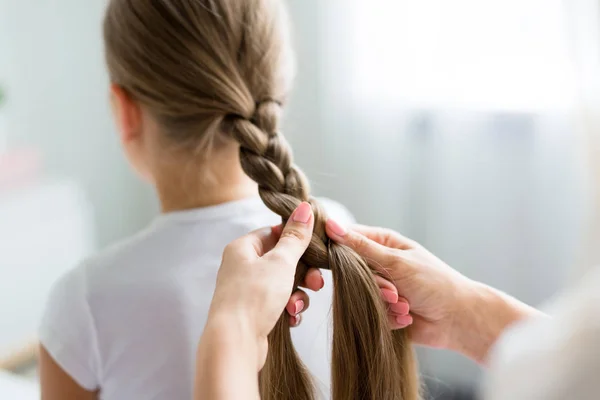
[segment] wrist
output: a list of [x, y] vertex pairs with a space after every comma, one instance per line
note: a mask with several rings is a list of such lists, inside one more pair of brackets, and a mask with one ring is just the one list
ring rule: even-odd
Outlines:
[[457, 314], [450, 341], [452, 349], [482, 364], [486, 363], [489, 352], [508, 327], [521, 320], [537, 315], [542, 315], [538, 311], [508, 295], [479, 282], [470, 281], [469, 288], [463, 294]]
[[[258, 398], [258, 373], [260, 369], [260, 346], [245, 320], [232, 315], [222, 314], [216, 315], [211, 312], [199, 344], [196, 362], [196, 371], [195, 398], [202, 399], [220, 398], [221, 399]], [[233, 380], [236, 384], [232, 385]]]
[[201, 340], [201, 349], [217, 352], [231, 352], [239, 355], [243, 355], [244, 359], [249, 360], [260, 370], [264, 361], [260, 361], [264, 358], [263, 354], [262, 343], [267, 338], [261, 338], [256, 332], [253, 326], [246, 315], [240, 312], [219, 311], [215, 312], [211, 311], [208, 318]]

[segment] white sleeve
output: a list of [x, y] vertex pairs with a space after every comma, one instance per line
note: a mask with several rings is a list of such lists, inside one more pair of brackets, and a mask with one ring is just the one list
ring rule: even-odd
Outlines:
[[485, 390], [485, 400], [551, 400], [574, 399], [596, 399], [600, 397], [600, 380], [597, 375], [600, 368], [600, 269], [591, 273], [579, 285], [556, 302], [550, 312], [551, 318], [540, 318], [519, 324], [508, 331], [501, 340], [494, 351], [489, 376]]
[[52, 288], [41, 323], [39, 331], [39, 338], [42, 345], [63, 370], [69, 375], [83, 388], [89, 391], [97, 390], [99, 386], [98, 372], [99, 367], [96, 332], [87, 297], [87, 287], [84, 269], [80, 267], [66, 274]]

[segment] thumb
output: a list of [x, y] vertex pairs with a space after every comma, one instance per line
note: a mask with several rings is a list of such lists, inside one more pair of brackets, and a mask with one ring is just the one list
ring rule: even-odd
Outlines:
[[357, 232], [346, 229], [330, 218], [326, 224], [326, 231], [328, 236], [337, 243], [349, 247], [369, 262], [375, 269], [380, 269], [388, 265], [392, 254], [391, 249], [376, 242]]
[[302, 202], [292, 214], [289, 219], [281, 234], [279, 241], [269, 255], [277, 257], [284, 260], [288, 264], [295, 266], [298, 262], [308, 247], [310, 243], [312, 236], [314, 224], [314, 217], [311, 205], [306, 202]]

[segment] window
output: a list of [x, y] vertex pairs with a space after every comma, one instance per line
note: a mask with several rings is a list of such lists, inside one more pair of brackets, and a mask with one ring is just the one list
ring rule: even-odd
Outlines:
[[561, 0], [418, 0], [370, 0], [339, 1], [337, 15], [351, 16], [342, 23], [353, 28], [345, 28], [347, 36], [338, 38], [345, 49], [345, 65], [350, 71], [352, 97], [368, 100], [375, 98], [404, 103], [414, 106], [443, 107], [512, 111], [566, 108], [572, 103], [574, 96], [574, 85], [571, 72], [572, 68], [566, 40], [564, 14]]

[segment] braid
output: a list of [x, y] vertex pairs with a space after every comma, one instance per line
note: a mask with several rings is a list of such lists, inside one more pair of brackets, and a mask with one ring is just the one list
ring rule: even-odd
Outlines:
[[[419, 396], [419, 387], [411, 383], [417, 382], [414, 357], [405, 332], [390, 332], [387, 322], [387, 312], [379, 296], [379, 290], [373, 278], [373, 273], [364, 260], [352, 250], [329, 241], [325, 232], [326, 216], [316, 200], [310, 196], [310, 187], [304, 174], [293, 162], [292, 150], [279, 130], [281, 107], [277, 102], [269, 101], [257, 104], [254, 114], [250, 119], [232, 117], [231, 135], [240, 145], [240, 157], [242, 168], [249, 177], [258, 183], [260, 196], [267, 207], [282, 217], [284, 224], [302, 201], [310, 201], [315, 214], [315, 228], [311, 242], [298, 266], [296, 274], [296, 285], [303, 279], [309, 266], [332, 270], [334, 285], [333, 318], [332, 395], [335, 400], [365, 399], [416, 400]], [[314, 388], [307, 370], [302, 363], [292, 345], [287, 316], [284, 312], [269, 338], [269, 353], [260, 377], [261, 398], [267, 400], [313, 400]], [[403, 376], [409, 381], [404, 383]]]
[[286, 139], [279, 131], [279, 123], [281, 111], [281, 106], [273, 101], [258, 103], [254, 116], [250, 120], [234, 117], [231, 129], [232, 136], [240, 145], [240, 159], [242, 167], [246, 174], [259, 185], [259, 193], [266, 206], [272, 211], [281, 216], [284, 224], [301, 202], [306, 201], [311, 203], [315, 216], [315, 229], [311, 243], [302, 261], [313, 267], [324, 269], [329, 269], [329, 263], [327, 247], [329, 240], [325, 232], [326, 215], [316, 200], [310, 196], [310, 187], [304, 173], [293, 162], [293, 153]]

